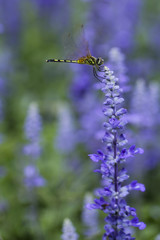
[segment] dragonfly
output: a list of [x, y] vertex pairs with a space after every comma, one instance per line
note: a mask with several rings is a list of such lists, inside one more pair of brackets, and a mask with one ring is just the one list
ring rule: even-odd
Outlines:
[[83, 64], [92, 66], [93, 68], [93, 73], [96, 78], [101, 81], [103, 77], [98, 74], [98, 72], [103, 72], [103, 66], [102, 66], [104, 62], [104, 59], [100, 57], [97, 57], [97, 58], [91, 55], [88, 45], [88, 43], [85, 39], [84, 41], [85, 45], [85, 49], [86, 55], [85, 55], [81, 57], [76, 59], [77, 60], [67, 59], [47, 59], [46, 62], [49, 63], [47, 62], [69, 63]]

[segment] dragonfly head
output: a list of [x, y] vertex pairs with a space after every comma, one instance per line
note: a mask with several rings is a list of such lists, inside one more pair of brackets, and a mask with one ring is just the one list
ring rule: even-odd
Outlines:
[[96, 60], [96, 64], [99, 66], [103, 64], [104, 63], [104, 59], [103, 59], [100, 57], [99, 56]]

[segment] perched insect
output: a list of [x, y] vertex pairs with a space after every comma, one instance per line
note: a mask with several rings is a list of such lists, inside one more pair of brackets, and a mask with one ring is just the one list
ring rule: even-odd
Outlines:
[[97, 70], [101, 72], [103, 70], [99, 67], [104, 63], [104, 60], [100, 57], [97, 58], [91, 55], [87, 55], [87, 56], [80, 57], [80, 58], [76, 60], [64, 59], [65, 60], [57, 59], [49, 59], [45, 61], [48, 62], [55, 62], [66, 63], [70, 63], [85, 64], [93, 66], [93, 73], [96, 78], [100, 79], [102, 77], [97, 74]]
[[[45, 61], [48, 62], [52, 62], [67, 63], [71, 63], [84, 64], [89, 65], [93, 67], [93, 73], [95, 77], [99, 80], [103, 79], [102, 78], [102, 76], [100, 76], [96, 73], [98, 72], [96, 71], [103, 72], [103, 68], [102, 65], [104, 62], [104, 61], [101, 57], [97, 57], [97, 58], [91, 55], [91, 54], [89, 50], [88, 43], [84, 38], [84, 41], [83, 41], [85, 45], [85, 56], [80, 57], [75, 60], [67, 59], [49, 59]], [[83, 29], [83, 24], [82, 27]]]

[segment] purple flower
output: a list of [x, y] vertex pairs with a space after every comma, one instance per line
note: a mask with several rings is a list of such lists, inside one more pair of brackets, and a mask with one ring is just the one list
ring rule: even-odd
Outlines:
[[145, 186], [143, 184], [139, 183], [135, 180], [134, 181], [133, 180], [129, 186], [128, 184], [129, 190], [138, 190], [144, 192], [145, 190]]
[[36, 159], [40, 156], [41, 152], [40, 139], [40, 135], [42, 128], [42, 123], [41, 118], [39, 114], [37, 105], [34, 103], [32, 103], [29, 107], [28, 112], [25, 123], [24, 127], [26, 138], [29, 142], [29, 143], [24, 146], [23, 151], [25, 155], [29, 156], [34, 159]]
[[[22, 21], [21, 20], [21, 13], [20, 6], [21, 1], [19, 0], [13, 0], [11, 5], [8, 1], [2, 0], [0, 0], [0, 6], [1, 4], [0, 12], [2, 24], [1, 28], [2, 28], [3, 33], [7, 35], [7, 42], [10, 44], [17, 43], [18, 37], [20, 30]], [[7, 18], [5, 17], [8, 16]]]
[[9, 204], [7, 200], [1, 200], [0, 203], [0, 213], [2, 213], [9, 209]]
[[38, 171], [36, 167], [33, 165], [29, 165], [25, 167], [24, 170], [24, 183], [27, 187], [31, 188], [44, 186], [46, 182], [46, 180], [42, 177], [40, 176]]
[[93, 210], [91, 210], [85, 207], [90, 203], [92, 203], [93, 199], [93, 196], [89, 193], [85, 195], [84, 201], [84, 205], [82, 215], [82, 220], [85, 226], [85, 229], [84, 233], [86, 236], [90, 236], [90, 237], [98, 233], [99, 232], [98, 223], [98, 213], [97, 211], [92, 209]]
[[115, 48], [111, 48], [111, 50], [109, 52], [109, 59], [108, 64], [109, 68], [111, 68], [114, 72], [116, 76], [120, 79], [120, 85], [123, 89], [124, 92], [126, 92], [130, 90], [130, 87], [128, 85], [129, 79], [126, 73], [127, 71], [126, 67], [124, 63], [125, 59], [125, 55], [120, 52], [122, 51], [118, 48], [114, 47]]
[[40, 176], [38, 169], [35, 164], [35, 160], [41, 155], [40, 136], [40, 135], [42, 128], [42, 124], [41, 117], [40, 117], [37, 104], [33, 103], [29, 106], [28, 113], [26, 119], [24, 128], [26, 137], [28, 141], [28, 142], [23, 148], [23, 152], [27, 157], [28, 155], [28, 164], [26, 165], [24, 169], [24, 184], [29, 188], [40, 187], [45, 185], [46, 181], [42, 176]]
[[0, 124], [3, 120], [4, 117], [3, 114], [4, 116], [3, 111], [4, 113], [3, 108], [3, 103], [1, 99], [0, 100]]
[[126, 169], [121, 167], [121, 164], [126, 161], [128, 157], [134, 157], [137, 153], [142, 154], [143, 150], [140, 148], [136, 148], [134, 144], [129, 148], [122, 148], [127, 142], [125, 135], [123, 133], [124, 127], [127, 122], [125, 118], [126, 111], [127, 110], [120, 106], [123, 101], [121, 97], [121, 90], [118, 84], [118, 80], [108, 68], [104, 66], [104, 80], [103, 78], [101, 89], [104, 94], [106, 98], [104, 102], [105, 107], [103, 110], [106, 120], [104, 124], [105, 131], [105, 135], [103, 139], [104, 144], [106, 144], [106, 151], [98, 150], [97, 154], [89, 154], [90, 157], [93, 162], [98, 162], [100, 166], [96, 171], [102, 175], [103, 180], [104, 184], [103, 188], [97, 189], [95, 194], [99, 197], [94, 200], [95, 203], [87, 205], [89, 209], [98, 209], [102, 211], [108, 215], [105, 219], [106, 223], [105, 228], [104, 226], [105, 231], [103, 239], [120, 239], [126, 239], [130, 240], [134, 239], [131, 235], [131, 233], [127, 232], [127, 228], [130, 226], [138, 227], [140, 230], [144, 229], [146, 225], [142, 222], [139, 221], [136, 215], [136, 210], [128, 205], [124, 199], [129, 193], [132, 190], [138, 190], [144, 192], [145, 188], [143, 184], [138, 183], [136, 180], [127, 185], [121, 185], [125, 180], [129, 178]]
[[72, 152], [75, 147], [77, 141], [77, 137], [75, 131], [74, 120], [71, 111], [67, 105], [61, 105], [59, 106], [58, 117], [58, 124], [57, 129], [58, 127], [55, 143], [56, 148], [57, 148], [63, 153], [68, 153]]
[[77, 234], [73, 225], [71, 221], [69, 220], [71, 219], [65, 219], [63, 224], [63, 228], [62, 230], [63, 234], [61, 235], [61, 239], [64, 240], [78, 240], [78, 234]]
[[159, 95], [160, 89], [159, 84], [151, 82], [148, 86], [143, 79], [138, 79], [135, 86], [132, 97], [131, 105], [131, 109], [130, 113], [127, 118], [129, 123], [133, 125], [136, 133], [132, 132], [130, 142], [134, 141], [133, 142], [137, 144], [141, 144], [142, 147], [146, 149], [146, 150], [141, 160], [141, 165], [138, 158], [132, 163], [131, 170], [142, 176], [145, 172], [147, 170], [155, 167], [159, 161], [159, 137], [156, 131], [159, 131], [160, 121]]
[[134, 218], [131, 220], [131, 224], [132, 226], [137, 227], [141, 230], [145, 229], [146, 226], [147, 225], [142, 222], [139, 222], [139, 220], [136, 216], [136, 218]]
[[38, 111], [38, 107], [36, 103], [31, 103], [29, 107], [28, 112], [25, 123], [25, 127], [24, 127], [26, 138], [30, 141], [37, 141], [39, 139], [41, 131], [42, 125], [41, 118]]
[[160, 234], [158, 234], [155, 239], [156, 240], [160, 240]]

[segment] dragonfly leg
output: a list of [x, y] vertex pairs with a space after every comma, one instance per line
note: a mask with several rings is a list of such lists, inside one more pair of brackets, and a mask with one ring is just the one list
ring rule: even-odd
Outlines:
[[105, 66], [98, 66], [97, 68], [99, 72], [105, 72], [104, 67]]
[[96, 69], [93, 67], [93, 74], [101, 83], [104, 78], [103, 76], [99, 76], [97, 73]]

